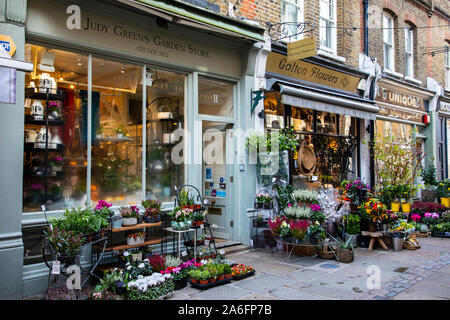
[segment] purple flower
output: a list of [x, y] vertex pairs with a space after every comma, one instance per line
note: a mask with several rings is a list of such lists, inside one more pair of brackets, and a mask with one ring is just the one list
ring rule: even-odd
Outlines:
[[287, 204], [288, 207], [292, 207], [292, 204], [290, 203]]
[[439, 218], [439, 214], [437, 213], [432, 213], [432, 218], [436, 219]]

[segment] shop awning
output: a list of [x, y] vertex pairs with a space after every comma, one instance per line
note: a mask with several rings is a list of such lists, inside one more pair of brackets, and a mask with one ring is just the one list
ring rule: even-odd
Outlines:
[[338, 96], [331, 93], [326, 94], [306, 89], [280, 84], [279, 83], [282, 103], [289, 105], [321, 111], [329, 112], [353, 117], [372, 120], [376, 120], [376, 115], [379, 111], [379, 107], [373, 104]]
[[215, 13], [208, 10], [179, 1], [149, 0], [117, 0], [117, 1], [136, 8], [171, 20], [177, 23], [191, 26], [234, 36], [238, 36], [255, 41], [264, 41], [264, 30], [262, 27], [249, 24], [240, 20]]

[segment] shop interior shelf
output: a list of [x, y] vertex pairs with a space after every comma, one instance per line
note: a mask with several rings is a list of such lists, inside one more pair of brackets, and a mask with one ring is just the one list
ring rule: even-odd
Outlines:
[[[64, 145], [62, 144], [58, 144], [57, 143], [56, 148], [50, 148], [46, 149], [45, 146], [45, 142], [36, 143], [30, 142], [25, 142], [24, 144], [24, 148], [27, 150], [40, 151], [46, 152], [45, 151], [51, 152], [52, 151], [63, 151], [64, 149]], [[49, 143], [49, 147], [51, 144], [52, 143]]]
[[[25, 91], [25, 97], [30, 99], [47, 100], [47, 93], [43, 92], [35, 92], [38, 90], [35, 88], [27, 88]], [[63, 100], [64, 98], [64, 94], [59, 90], [54, 90], [48, 94], [48, 100]]]
[[[44, 120], [35, 120], [32, 116], [28, 115], [25, 118], [25, 124], [36, 125], [46, 126], [46, 121]], [[65, 123], [64, 120], [49, 120], [48, 123], [51, 126], [64, 126]]]
[[143, 223], [132, 226], [128, 226], [110, 230], [113, 232], [117, 232], [131, 230], [144, 228], [151, 227], [161, 226], [162, 222], [157, 222], [159, 223]]
[[100, 138], [95, 138], [96, 141], [103, 142], [118, 143], [125, 142], [129, 142], [134, 140], [128, 137], [102, 137]]
[[162, 242], [162, 238], [154, 238], [149, 240], [148, 240], [143, 243], [134, 245], [127, 245], [127, 244], [110, 247], [105, 250], [109, 251], [113, 251], [126, 250], [132, 248], [145, 246], [154, 244], [158, 244]]

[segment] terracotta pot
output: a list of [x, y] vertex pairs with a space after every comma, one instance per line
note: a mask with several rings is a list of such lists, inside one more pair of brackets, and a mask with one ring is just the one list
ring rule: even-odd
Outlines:
[[199, 283], [202, 284], [208, 284], [208, 280], [199, 280]]
[[212, 282], [216, 282], [216, 278], [211, 278], [210, 277], [209, 282], [214, 283]]
[[198, 280], [193, 278], [190, 279], [192, 283], [198, 283]]
[[225, 276], [223, 275], [221, 276], [220, 276], [216, 279], [219, 280], [223, 280]]
[[224, 276], [226, 277], [224, 278], [228, 278], [227, 279], [232, 277], [232, 274], [228, 274]]

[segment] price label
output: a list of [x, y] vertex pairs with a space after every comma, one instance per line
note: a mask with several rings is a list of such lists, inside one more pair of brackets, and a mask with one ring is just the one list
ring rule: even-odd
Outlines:
[[186, 256], [187, 256], [187, 252], [186, 251], [182, 251], [181, 253], [183, 257]]
[[52, 269], [51, 273], [54, 274], [59, 275], [60, 273], [60, 262], [56, 260], [57, 261], [53, 261], [52, 265]]
[[41, 205], [41, 209], [42, 211], [46, 211], [46, 206], [45, 205]]
[[253, 247], [253, 239], [250, 239], [250, 246]]
[[225, 252], [222, 248], [220, 251], [219, 249], [219, 254], [224, 255], [225, 253]]
[[272, 183], [275, 183], [276, 182], [276, 178], [274, 176], [272, 179]]
[[311, 181], [316, 182], [314, 181], [318, 181], [318, 176], [312, 176], [311, 179]]
[[210, 241], [209, 240], [205, 240], [205, 245], [208, 246], [209, 246]]
[[204, 199], [203, 203], [206, 204], [208, 203], [208, 200], [206, 199]]
[[201, 224], [200, 227], [200, 229], [204, 229], [204, 224]]

